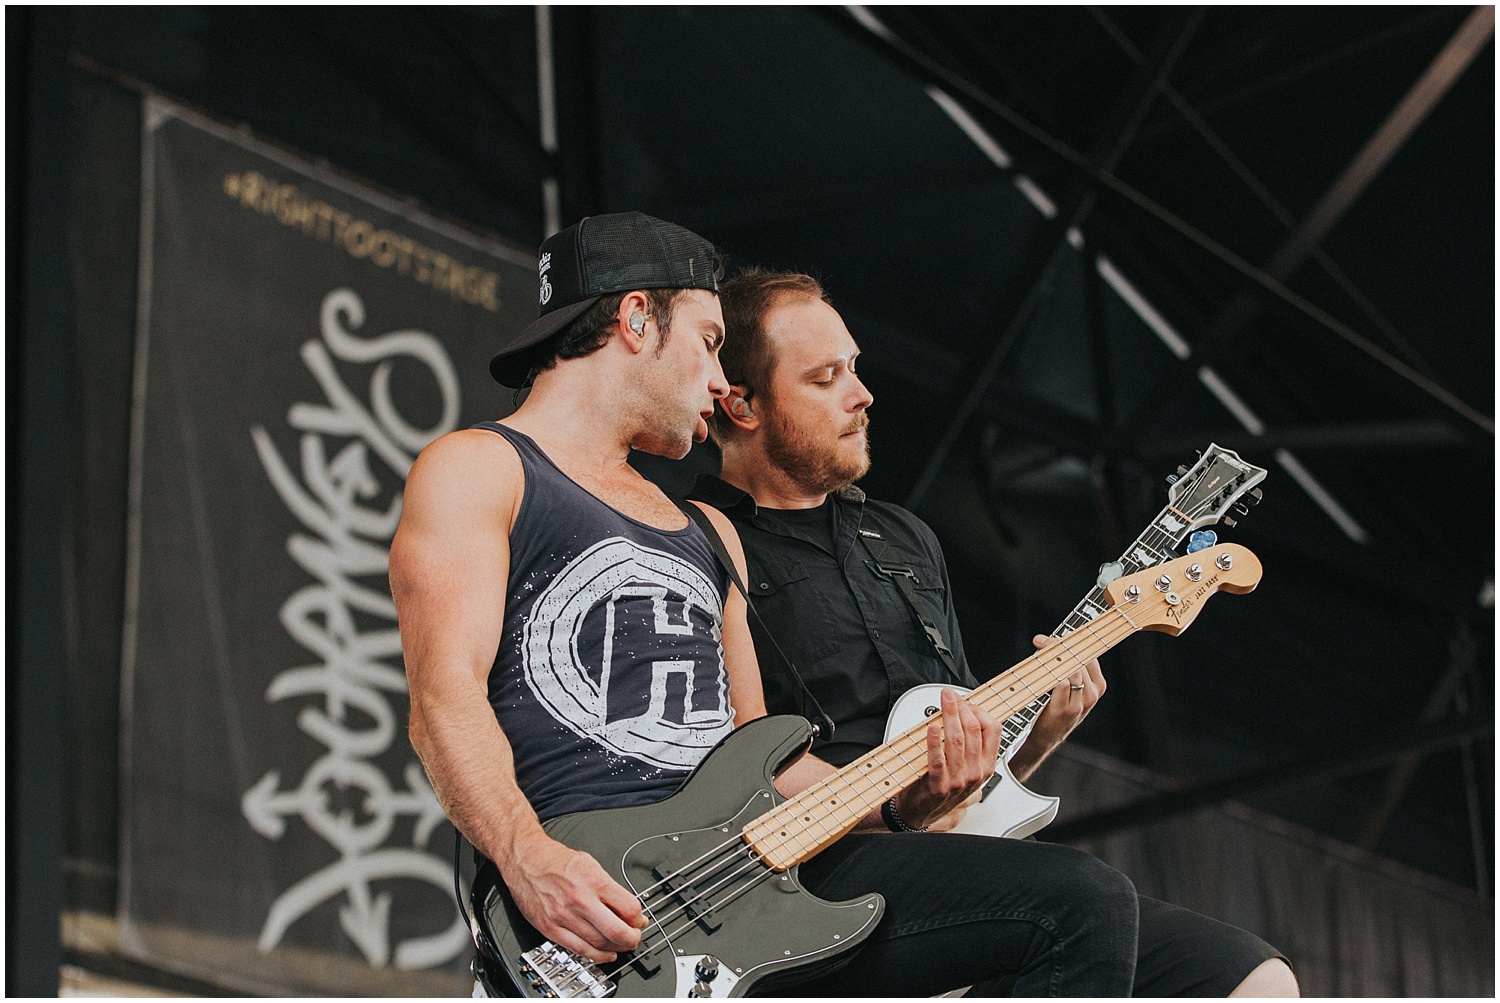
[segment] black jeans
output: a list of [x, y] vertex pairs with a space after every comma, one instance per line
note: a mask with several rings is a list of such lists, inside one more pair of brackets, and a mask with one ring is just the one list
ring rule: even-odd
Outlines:
[[950, 834], [894, 834], [849, 835], [800, 868], [803, 886], [823, 899], [842, 900], [878, 890], [886, 899], [886, 911], [879, 926], [844, 969], [783, 990], [798, 995], [926, 997], [999, 979], [1017, 996], [1129, 996], [1137, 957], [1138, 902], [1130, 879], [1091, 856], [1067, 846], [1030, 841]]

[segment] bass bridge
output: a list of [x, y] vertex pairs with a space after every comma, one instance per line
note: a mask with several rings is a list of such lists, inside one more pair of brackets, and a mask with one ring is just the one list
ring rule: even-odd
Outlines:
[[536, 948], [521, 954], [518, 969], [521, 976], [539, 996], [551, 998], [601, 998], [614, 996], [616, 984], [594, 963], [548, 941]]

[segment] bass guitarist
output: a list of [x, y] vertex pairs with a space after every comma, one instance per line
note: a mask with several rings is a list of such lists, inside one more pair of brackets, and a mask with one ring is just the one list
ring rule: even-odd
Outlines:
[[[537, 933], [580, 958], [604, 963], [638, 946], [649, 910], [594, 859], [551, 838], [542, 823], [570, 813], [657, 803], [679, 789], [692, 770], [731, 729], [766, 713], [745, 609], [697, 525], [625, 462], [631, 448], [677, 458], [708, 435], [706, 422], [729, 389], [718, 360], [724, 333], [713, 247], [690, 231], [635, 213], [589, 218], [542, 243], [538, 261], [540, 318], [505, 343], [490, 368], [500, 383], [532, 390], [513, 416], [442, 437], [424, 450], [410, 472], [389, 564], [411, 696], [410, 736], [450, 820], [499, 871], [514, 905]], [[807, 990], [840, 995], [930, 995], [1004, 976], [1024, 995], [1128, 995], [1135, 965], [1137, 901], [1129, 880], [1086, 854], [1059, 845], [902, 831], [936, 824], [988, 780], [996, 758], [999, 724], [950, 692], [944, 699], [945, 723], [927, 732], [927, 773], [893, 812], [872, 812], [860, 828], [802, 867], [801, 885], [827, 899], [849, 898], [877, 886], [886, 896], [884, 918], [858, 947], [838, 955], [851, 963]], [[806, 755], [777, 775], [782, 794], [804, 789], [834, 768]], [[716, 512], [709, 514], [743, 573], [743, 558], [731, 523]], [[730, 907], [716, 921], [750, 925], [752, 937], [782, 936]]]
[[[702, 477], [692, 496], [712, 504], [733, 520], [746, 554], [757, 610], [775, 642], [758, 628], [754, 635], [765, 677], [767, 703], [774, 712], [803, 711], [788, 672], [773, 672], [784, 650], [837, 728], [831, 738], [813, 746], [822, 758], [841, 767], [883, 741], [887, 717], [896, 698], [915, 685], [935, 683], [974, 687], [949, 592], [946, 566], [936, 538], [919, 518], [898, 506], [869, 500], [854, 484], [869, 468], [868, 411], [873, 399], [857, 374], [858, 347], [818, 282], [810, 276], [752, 269], [724, 283], [719, 292], [727, 329], [721, 360], [731, 388], [709, 426], [724, 456], [721, 478]], [[1142, 897], [1133, 993], [1148, 996], [1296, 996], [1297, 984], [1285, 959], [1256, 936], [1194, 913]], [[1009, 766], [1021, 781], [1087, 716], [1106, 688], [1095, 660], [1058, 686]], [[917, 790], [893, 797], [886, 816], [898, 830], [911, 827]], [[994, 838], [991, 862], [1008, 854], [1026, 861], [1036, 843]], [[972, 859], [954, 866], [959, 881], [969, 880], [995, 864]], [[928, 828], [951, 828], [963, 814], [962, 806]], [[864, 886], [899, 902], [899, 892], [871, 880]], [[1009, 988], [1004, 980], [979, 990], [990, 995]], [[1016, 864], [1005, 863], [1006, 872], [1026, 881]], [[1029, 991], [1017, 980], [1016, 995]], [[1052, 642], [1038, 635], [1038, 648]]]

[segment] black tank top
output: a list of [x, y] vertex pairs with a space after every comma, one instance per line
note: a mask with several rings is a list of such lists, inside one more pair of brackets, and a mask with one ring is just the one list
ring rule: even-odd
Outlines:
[[706, 753], [732, 729], [733, 718], [720, 638], [727, 577], [695, 522], [675, 531], [660, 530], [621, 514], [565, 475], [528, 436], [496, 422], [473, 426], [503, 435], [519, 452], [525, 476], [523, 499], [510, 538], [511, 554], [504, 633], [489, 679], [489, 700], [513, 749], [519, 786], [542, 819], [572, 812], [655, 802], [673, 794]]

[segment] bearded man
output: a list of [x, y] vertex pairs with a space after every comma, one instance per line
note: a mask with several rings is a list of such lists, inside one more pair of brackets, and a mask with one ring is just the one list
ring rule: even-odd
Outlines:
[[[837, 728], [814, 746], [814, 753], [836, 766], [851, 762], [883, 742], [887, 718], [897, 697], [920, 684], [978, 685], [965, 658], [943, 555], [932, 530], [905, 508], [869, 499], [854, 483], [869, 469], [868, 411], [874, 399], [857, 374], [859, 348], [818, 282], [810, 276], [752, 269], [724, 283], [719, 291], [727, 332], [721, 359], [730, 388], [709, 426], [723, 456], [721, 476], [700, 478], [692, 496], [718, 508], [733, 521], [747, 558], [750, 591], [761, 621], [751, 627], [771, 712], [808, 713], [789, 671], [771, 671], [789, 660]], [[1284, 956], [1249, 933], [1171, 905], [1141, 897], [1134, 996], [1297, 996], [1297, 983]], [[1090, 711], [1106, 688], [1098, 662], [1090, 662], [1058, 685], [1024, 744], [1008, 762], [1013, 773], [1023, 781]], [[1019, 884], [1031, 879], [1021, 862], [1035, 841], [940, 835], [931, 839], [977, 839], [998, 844], [988, 852], [1018, 858], [1012, 875]], [[907, 829], [899, 798], [892, 798], [886, 818], [892, 829]], [[875, 538], [892, 560], [875, 560], [861, 538]], [[952, 829], [965, 811], [961, 806], [929, 828]], [[1003, 979], [985, 986], [985, 992], [1028, 991]], [[959, 870], [958, 880], [992, 865], [975, 859]], [[905, 584], [882, 568], [899, 565], [911, 578]], [[1044, 648], [1051, 640], [1038, 635], [1032, 643]], [[867, 890], [884, 890], [872, 877]]]
[[[987, 781], [999, 745], [999, 722], [950, 691], [942, 697], [943, 720], [928, 727], [923, 772], [888, 803], [847, 821], [855, 830], [795, 869], [741, 856], [737, 835], [712, 852], [734, 857], [736, 892], [673, 904], [698, 862], [676, 863], [646, 888], [622, 862], [642, 843], [669, 848], [679, 837], [665, 822], [646, 839], [592, 853], [568, 842], [592, 816], [613, 832], [621, 819], [682, 818], [686, 786], [741, 725], [781, 735], [789, 722], [767, 721], [743, 597], [729, 589], [729, 565], [743, 578], [743, 557], [731, 523], [717, 512], [700, 511], [727, 549], [720, 560], [698, 524], [627, 463], [632, 448], [675, 459], [706, 438], [715, 401], [729, 391], [717, 358], [724, 337], [715, 249], [697, 234], [637, 212], [591, 217], [543, 242], [538, 254], [539, 318], [501, 341], [490, 371], [503, 384], [532, 390], [514, 414], [441, 437], [424, 449], [410, 472], [389, 565], [411, 698], [410, 737], [448, 817], [485, 858], [480, 875], [498, 875], [472, 902], [484, 923], [526, 924], [528, 945], [511, 952], [480, 935], [479, 990], [512, 996], [540, 970], [559, 972], [567, 995], [577, 995], [585, 972], [621, 995], [729, 994], [741, 953], [761, 952], [742, 974], [799, 979], [804, 994], [925, 996], [1011, 973], [1020, 991], [1040, 995], [1121, 996], [1131, 988], [1137, 908], [1134, 889], [1125, 877], [1072, 848], [967, 837], [888, 831], [888, 817], [914, 830], [941, 821]], [[863, 899], [844, 911], [869, 918], [840, 946], [785, 921], [797, 885], [827, 900]], [[832, 776], [832, 765], [804, 755], [776, 773], [776, 790], [790, 798]], [[712, 932], [724, 965], [656, 960], [700, 926]], [[681, 826], [689, 838], [728, 824], [772, 793], [759, 790], [710, 822]], [[800, 751], [793, 735], [771, 751], [778, 760]], [[979, 876], [957, 874], [957, 859], [981, 861]], [[524, 960], [541, 940], [564, 953]], [[885, 895], [884, 912], [864, 884], [873, 877]], [[621, 988], [620, 979], [667, 981]], [[864, 790], [886, 792], [877, 775]], [[828, 976], [824, 960], [847, 967]]]

